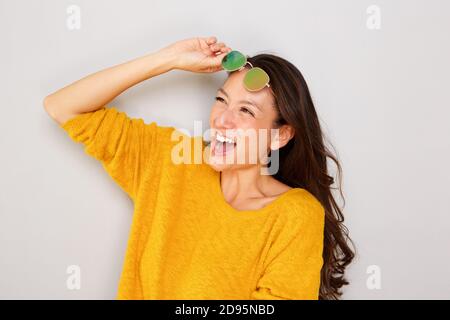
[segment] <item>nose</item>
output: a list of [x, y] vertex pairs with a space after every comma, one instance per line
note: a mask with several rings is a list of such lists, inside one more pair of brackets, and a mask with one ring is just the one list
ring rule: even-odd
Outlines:
[[217, 116], [214, 120], [214, 126], [220, 128], [226, 128], [224, 129], [230, 128], [230, 129], [235, 127], [235, 116], [233, 111], [228, 109], [223, 111], [219, 114]]

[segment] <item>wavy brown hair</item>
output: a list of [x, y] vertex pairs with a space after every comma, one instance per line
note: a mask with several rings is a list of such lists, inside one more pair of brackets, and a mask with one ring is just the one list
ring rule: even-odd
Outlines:
[[[247, 56], [247, 60], [255, 67], [259, 67], [266, 71], [270, 78], [270, 87], [275, 99], [275, 106], [278, 116], [274, 124], [274, 129], [286, 123], [290, 125], [295, 129], [295, 135], [285, 146], [279, 149], [279, 170], [273, 175], [276, 179], [292, 187], [304, 188], [314, 195], [321, 203], [325, 210], [325, 219], [323, 257], [324, 262], [321, 272], [321, 281], [319, 295], [319, 300], [338, 300], [342, 294], [341, 287], [350, 283], [344, 277], [345, 268], [351, 263], [355, 255], [353, 243], [344, 224], [344, 215], [333, 194], [333, 189], [338, 189], [345, 206], [345, 201], [342, 191], [342, 169], [336, 155], [332, 153], [326, 144], [325, 137], [306, 82], [300, 71], [290, 62], [276, 55], [265, 53], [252, 56]], [[327, 162], [328, 158], [336, 166], [338, 185], [334, 188], [335, 180], [329, 173]]]

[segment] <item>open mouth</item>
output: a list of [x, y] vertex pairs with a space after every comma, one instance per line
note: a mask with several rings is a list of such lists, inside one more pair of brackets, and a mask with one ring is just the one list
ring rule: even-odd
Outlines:
[[227, 137], [223, 135], [219, 132], [218, 131], [214, 139], [213, 139], [211, 144], [213, 156], [224, 156], [228, 153], [232, 152], [236, 146], [236, 142], [234, 138]]

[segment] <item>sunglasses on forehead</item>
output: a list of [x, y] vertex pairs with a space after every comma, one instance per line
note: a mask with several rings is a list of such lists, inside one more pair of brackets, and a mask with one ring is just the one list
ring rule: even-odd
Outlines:
[[238, 71], [242, 70], [248, 63], [252, 68], [246, 72], [244, 79], [244, 86], [247, 90], [252, 91], [258, 91], [266, 87], [270, 87], [269, 83], [270, 79], [267, 73], [262, 69], [258, 67], [253, 67], [253, 65], [247, 60], [247, 56], [238, 51], [234, 50], [225, 55], [222, 60], [221, 64], [224, 70], [230, 72], [238, 70]]

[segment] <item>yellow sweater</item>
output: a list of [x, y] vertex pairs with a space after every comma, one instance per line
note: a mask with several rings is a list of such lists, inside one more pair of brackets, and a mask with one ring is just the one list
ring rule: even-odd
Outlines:
[[[318, 299], [322, 258], [324, 222], [324, 209], [317, 199], [305, 189], [292, 188], [260, 210], [236, 210], [224, 200], [220, 184], [220, 175], [207, 164], [174, 164], [171, 160], [171, 148], [180, 141], [172, 141], [171, 134], [177, 128], [161, 126], [153, 122], [147, 124], [141, 119], [131, 118], [114, 107], [104, 107], [96, 111], [82, 114], [70, 119], [61, 126], [73, 140], [84, 144], [86, 153], [100, 161], [107, 172], [134, 201], [134, 214], [117, 295], [118, 299]], [[202, 141], [202, 137], [188, 137], [193, 144]]]

